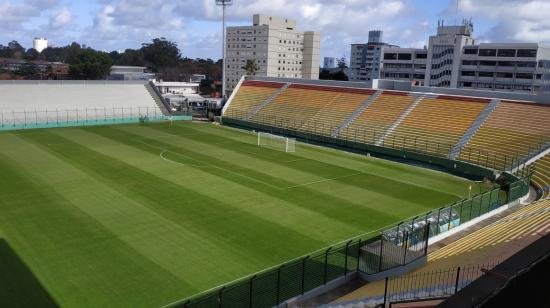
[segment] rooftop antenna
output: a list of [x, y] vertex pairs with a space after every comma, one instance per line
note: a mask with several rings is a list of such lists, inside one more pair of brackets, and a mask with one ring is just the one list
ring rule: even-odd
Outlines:
[[459, 4], [459, 0], [456, 0], [455, 14], [455, 18], [454, 23], [455, 25], [459, 25], [457, 23], [458, 14]]
[[226, 71], [225, 58], [226, 51], [225, 32], [226, 34], [225, 27], [225, 10], [226, 6], [230, 6], [234, 3], [233, 2], [232, 0], [215, 0], [216, 5], [218, 6], [222, 6], [222, 97], [226, 97]]

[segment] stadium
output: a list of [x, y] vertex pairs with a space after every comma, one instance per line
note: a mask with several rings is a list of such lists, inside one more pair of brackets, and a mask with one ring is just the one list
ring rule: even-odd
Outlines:
[[418, 87], [387, 81], [369, 89], [362, 83], [243, 76], [215, 123], [195, 122], [188, 116], [170, 114], [167, 104], [150, 83], [134, 81], [0, 81], [0, 255], [2, 267], [0, 278], [8, 286], [0, 289], [1, 307], [288, 307], [385, 307], [417, 303], [427, 306], [457, 307], [487, 304], [501, 305], [528, 284], [532, 293], [543, 294], [544, 284], [525, 283], [542, 280], [549, 263], [550, 201], [550, 103], [537, 95], [484, 91]]

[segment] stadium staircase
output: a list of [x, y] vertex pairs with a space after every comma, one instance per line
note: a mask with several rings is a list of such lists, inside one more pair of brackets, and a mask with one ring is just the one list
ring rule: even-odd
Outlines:
[[[493, 157], [495, 169], [509, 170], [515, 167], [518, 163], [522, 164], [543, 151], [550, 145], [550, 127], [548, 120], [550, 116], [550, 106], [538, 104], [501, 100], [498, 105], [472, 137], [459, 154], [458, 159], [475, 163]], [[514, 165], [509, 164], [512, 159], [517, 163]]]
[[471, 127], [467, 130], [463, 136], [458, 142], [452, 149], [449, 155], [450, 159], [455, 159], [459, 156], [460, 152], [464, 147], [470, 140], [474, 135], [479, 128], [486, 120], [493, 111], [497, 106], [500, 101], [494, 98], [487, 106], [474, 122]]
[[291, 84], [292, 83], [286, 83], [286, 84], [268, 97], [268, 98], [249, 112], [246, 116], [244, 120], [250, 121], [249, 120], [266, 106], [274, 100], [277, 96], [288, 88]]
[[145, 87], [161, 111], [164, 115], [169, 115], [170, 113], [167, 102], [164, 99], [162, 95], [158, 90], [152, 81], [151, 81], [147, 83], [146, 82]]
[[[459, 237], [450, 243], [429, 253], [426, 265], [411, 273], [401, 276], [403, 281], [408, 281], [407, 276], [422, 275], [422, 273], [432, 273], [443, 272], [447, 269], [458, 266], [478, 264], [485, 264], [493, 266], [503, 261], [541, 237], [546, 236], [550, 233], [550, 199], [545, 199], [531, 204], [517, 210], [503, 217], [492, 223], [465, 235]], [[327, 308], [340, 308], [371, 307], [377, 306], [383, 302], [385, 289], [384, 280], [371, 282], [332, 303], [320, 307]], [[399, 285], [400, 297], [408, 298], [407, 293], [412, 293], [421, 298], [423, 294], [422, 288], [429, 290], [424, 298], [428, 298], [435, 293], [445, 297], [450, 284], [455, 280], [442, 279], [428, 279], [423, 285], [407, 283]], [[466, 279], [465, 283], [469, 283], [479, 277], [478, 275], [471, 276], [465, 272], [461, 272], [461, 279]], [[482, 267], [487, 269], [487, 265]]]
[[416, 107], [424, 98], [428, 97], [432, 97], [431, 95], [425, 94], [417, 97], [417, 98], [400, 116], [396, 121], [396, 122], [392, 124], [376, 142], [375, 145], [380, 146], [384, 141], [401, 123]]
[[349, 117], [349, 118], [344, 121], [331, 135], [331, 137], [335, 138], [336, 137], [340, 134], [340, 132], [349, 126], [364, 110], [370, 106], [372, 102], [373, 102], [381, 95], [383, 91], [382, 90], [378, 90], [375, 94], [371, 95], [368, 99], [364, 101], [362, 105], [357, 108]]

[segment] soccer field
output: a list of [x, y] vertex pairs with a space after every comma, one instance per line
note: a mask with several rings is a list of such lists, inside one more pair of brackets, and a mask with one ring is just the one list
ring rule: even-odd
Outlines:
[[164, 123], [0, 132], [0, 286], [0, 307], [9, 307], [26, 304], [38, 307], [57, 305], [68, 307], [158, 307], [327, 246], [447, 204], [468, 195], [469, 181], [444, 173], [331, 149], [297, 143], [295, 154], [258, 147], [256, 134], [211, 124], [176, 122], [172, 128]]

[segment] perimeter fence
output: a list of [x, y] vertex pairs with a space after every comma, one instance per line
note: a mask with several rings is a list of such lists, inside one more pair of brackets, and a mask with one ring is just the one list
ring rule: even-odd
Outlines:
[[0, 112], [0, 130], [8, 130], [61, 127], [102, 125], [133, 123], [152, 121], [179, 120], [192, 120], [191, 115], [168, 116], [163, 114], [159, 108], [150, 106], [142, 107], [137, 106], [125, 107], [116, 106], [114, 107], [92, 108], [57, 109], [6, 111]]
[[237, 110], [231, 110], [223, 115], [224, 122], [260, 129], [271, 133], [342, 146], [368, 150], [378, 147], [401, 151], [405, 151], [449, 159], [460, 157], [460, 159], [482, 167], [497, 170], [510, 170], [521, 167], [529, 158], [541, 152], [550, 145], [550, 140], [541, 137], [530, 141], [530, 145], [523, 150], [519, 150], [513, 155], [504, 154], [485, 149], [480, 149], [470, 146], [453, 156], [453, 148], [456, 143], [446, 143], [437, 139], [445, 139], [441, 137], [427, 138], [423, 136], [417, 136], [393, 134], [386, 136], [387, 128], [383, 127], [359, 128], [351, 127], [339, 128], [343, 121], [337, 119], [332, 122], [328, 118], [324, 121], [316, 121], [304, 120], [298, 117], [287, 117], [264, 114], [257, 114], [249, 120], [245, 120], [249, 112]]
[[508, 202], [512, 202], [524, 196], [528, 191], [530, 173], [526, 176], [510, 183], [507, 194], [497, 188], [414, 218], [400, 223], [396, 226], [386, 228], [378, 234], [371, 233], [322, 250], [250, 276], [234, 282], [169, 305], [171, 307], [199, 308], [242, 307], [273, 307], [355, 272], [360, 272], [371, 275], [409, 264], [426, 256], [429, 239], [493, 210]]

